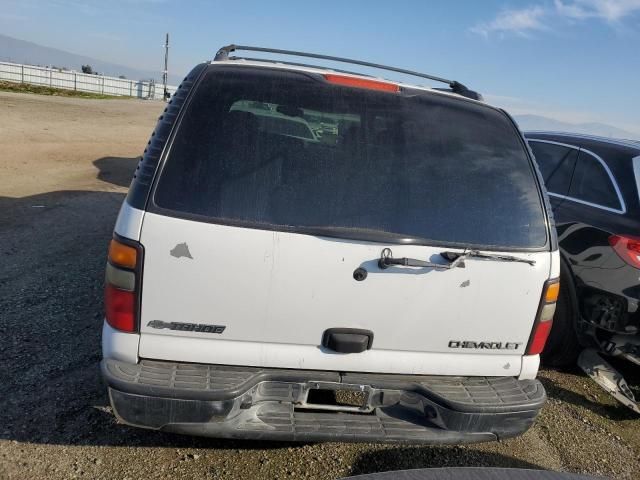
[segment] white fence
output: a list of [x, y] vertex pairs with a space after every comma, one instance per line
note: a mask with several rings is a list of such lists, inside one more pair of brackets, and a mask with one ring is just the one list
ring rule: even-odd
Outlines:
[[[163, 99], [163, 86], [152, 81], [139, 81], [99, 75], [87, 74], [65, 70], [4, 62], [0, 62], [0, 80], [18, 83], [25, 83], [42, 86], [117, 96], [125, 96], [149, 99]], [[169, 93], [173, 95], [177, 87], [173, 86], [168, 86]]]

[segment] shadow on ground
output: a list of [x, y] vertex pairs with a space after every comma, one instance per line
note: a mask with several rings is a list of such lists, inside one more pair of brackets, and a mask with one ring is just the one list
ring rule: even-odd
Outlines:
[[394, 470], [400, 470], [424, 468], [459, 467], [497, 467], [539, 469], [539, 466], [501, 454], [476, 450], [472, 448], [448, 447], [413, 447], [385, 448], [368, 450], [360, 455], [352, 466], [351, 475], [355, 475]]
[[105, 182], [111, 183], [117, 186], [126, 187], [130, 185], [134, 172], [138, 164], [140, 157], [129, 158], [121, 157], [103, 157], [92, 162], [99, 171], [96, 178]]
[[[563, 373], [579, 377], [582, 382], [586, 384], [592, 383], [597, 392], [597, 399], [591, 395], [584, 392], [577, 392], [562, 385], [542, 373], [538, 378], [542, 382], [549, 397], [580, 407], [585, 408], [602, 417], [616, 421], [630, 420], [637, 419], [637, 415], [629, 409], [620, 404], [611, 397], [590, 378], [585, 374], [577, 366], [569, 370], [565, 370]], [[637, 371], [633, 372], [634, 366], [627, 366], [631, 374], [637, 376]], [[637, 382], [637, 379], [628, 376], [629, 372], [626, 372], [624, 376]], [[601, 402], [603, 398], [610, 399], [608, 402]]]
[[[0, 438], [25, 442], [68, 445], [191, 446], [257, 449], [282, 447], [276, 443], [219, 441], [178, 436], [136, 429], [117, 424], [110, 409], [99, 371], [101, 330], [103, 321], [103, 282], [107, 248], [124, 193], [95, 191], [59, 191], [20, 198], [0, 197], [0, 355], [2, 359], [0, 371]], [[128, 185], [136, 159], [107, 157], [93, 162], [100, 169], [99, 178], [119, 186]]]

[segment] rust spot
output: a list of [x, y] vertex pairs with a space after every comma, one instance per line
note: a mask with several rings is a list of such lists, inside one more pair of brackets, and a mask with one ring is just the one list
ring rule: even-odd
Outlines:
[[170, 250], [170, 255], [176, 258], [180, 258], [184, 257], [186, 258], [193, 259], [193, 258], [190, 253], [187, 243], [185, 242], [186, 243], [181, 243], [177, 244], [174, 248]]

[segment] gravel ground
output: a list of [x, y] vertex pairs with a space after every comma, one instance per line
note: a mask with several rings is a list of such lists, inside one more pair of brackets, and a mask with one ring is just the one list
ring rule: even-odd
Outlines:
[[491, 466], [552, 469], [603, 475], [623, 479], [640, 478], [640, 420], [610, 400], [594, 383], [578, 372], [541, 371], [541, 376], [550, 398], [534, 427], [523, 436], [507, 441], [460, 447], [426, 447], [361, 444], [294, 444], [230, 441], [184, 437], [134, 429], [115, 422], [99, 375], [102, 283], [107, 243], [134, 166], [163, 104], [132, 100], [89, 100], [48, 97], [0, 92], [0, 179], [0, 389], [0, 478], [19, 479], [117, 478], [122, 479], [190, 478], [337, 478], [345, 475], [398, 469], [444, 466]]

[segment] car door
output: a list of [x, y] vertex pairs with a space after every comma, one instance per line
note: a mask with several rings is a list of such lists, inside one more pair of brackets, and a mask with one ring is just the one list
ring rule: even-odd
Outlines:
[[602, 229], [611, 210], [619, 209], [620, 205], [607, 166], [596, 154], [573, 145], [547, 140], [536, 139], [529, 141], [545, 181], [554, 214], [560, 247], [564, 256], [571, 265], [573, 272], [581, 283], [586, 269], [599, 268], [609, 250], [607, 239], [609, 234]]
[[614, 254], [608, 239], [615, 229], [614, 225], [620, 215], [626, 213], [626, 207], [614, 177], [604, 159], [591, 150], [581, 149], [576, 164], [568, 193], [562, 205], [560, 215], [563, 227], [563, 233], [559, 235], [560, 246], [571, 262], [575, 273], [579, 276], [581, 283], [589, 284], [595, 287], [601, 287], [602, 279], [601, 269], [607, 257]]

